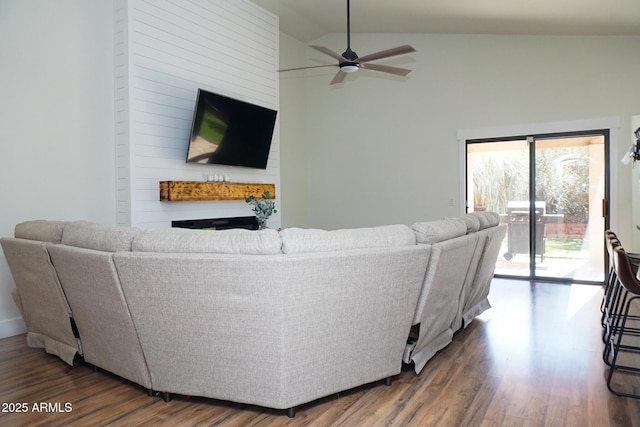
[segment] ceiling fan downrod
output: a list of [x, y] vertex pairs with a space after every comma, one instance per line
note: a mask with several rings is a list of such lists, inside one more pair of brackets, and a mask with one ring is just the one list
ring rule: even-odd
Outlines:
[[357, 71], [360, 65], [358, 62], [354, 62], [358, 59], [358, 55], [351, 49], [350, 44], [350, 37], [351, 33], [350, 28], [350, 0], [347, 0], [347, 49], [342, 53], [342, 57], [348, 60], [339, 64], [341, 71], [345, 72], [350, 73]]

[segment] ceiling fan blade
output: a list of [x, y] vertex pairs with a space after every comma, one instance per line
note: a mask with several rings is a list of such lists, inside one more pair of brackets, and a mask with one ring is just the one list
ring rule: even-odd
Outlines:
[[405, 76], [411, 72], [412, 70], [401, 68], [384, 65], [378, 64], [363, 63], [359, 65], [362, 67], [360, 68], [388, 73], [401, 76]]
[[330, 83], [330, 85], [331, 85], [343, 82], [346, 76], [346, 73], [341, 71], [338, 71], [338, 72], [334, 77]]
[[337, 64], [329, 64], [325, 65], [312, 66], [302, 67], [292, 68], [277, 70], [279, 72], [283, 72], [299, 70], [309, 69], [327, 67], [336, 67], [339, 65]]
[[314, 45], [310, 45], [309, 47], [313, 48], [332, 57], [340, 62], [348, 61], [349, 60], [343, 57], [339, 54], [325, 47], [321, 46]]
[[404, 45], [398, 47], [385, 50], [374, 53], [358, 58], [358, 62], [365, 62], [404, 54], [413, 52], [417, 51], [414, 48], [408, 45]]

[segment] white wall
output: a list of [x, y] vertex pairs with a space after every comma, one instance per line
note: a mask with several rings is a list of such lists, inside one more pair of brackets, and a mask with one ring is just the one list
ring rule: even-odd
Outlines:
[[[305, 124], [310, 202], [304, 201], [309, 211], [309, 226], [335, 228], [411, 222], [455, 215], [462, 211], [460, 191], [463, 173], [459, 159], [458, 130], [537, 123], [575, 121], [608, 117], [619, 118], [618, 140], [613, 141], [619, 154], [628, 148], [631, 116], [640, 109], [640, 88], [637, 71], [640, 67], [640, 37], [568, 37], [402, 34], [354, 34], [350, 45], [361, 55], [403, 44], [412, 44], [418, 52], [377, 62], [414, 69], [406, 78], [361, 70], [340, 85], [328, 86], [337, 69], [323, 68], [305, 72], [304, 117], [308, 118]], [[618, 222], [622, 236], [631, 234], [630, 168], [618, 168]], [[344, 34], [331, 34], [313, 42], [340, 52], [344, 49]], [[331, 64], [332, 58], [306, 48], [307, 65]], [[281, 78], [282, 93], [289, 82], [293, 72]], [[281, 52], [290, 62], [297, 49]], [[300, 119], [283, 115], [283, 121]], [[455, 200], [454, 206], [448, 205], [451, 198]]]
[[[0, 183], [0, 236], [11, 236], [16, 223], [32, 219], [89, 220], [107, 224], [115, 223], [115, 194], [113, 111], [113, 34], [112, 30], [113, 6], [112, 1], [58, 0], [2, 0], [0, 6]], [[14, 334], [24, 327], [10, 295], [13, 283], [4, 255], [0, 251], [0, 337]]]
[[[170, 0], [151, 2], [139, 0], [116, 0], [116, 86], [117, 108], [118, 224], [146, 227], [169, 227], [172, 220], [243, 216], [253, 215], [250, 206], [243, 201], [181, 202], [159, 202], [159, 181], [168, 180], [203, 181], [208, 174], [219, 173], [228, 175], [233, 182], [272, 183], [276, 185], [276, 207], [280, 206], [280, 158], [279, 125], [277, 120], [266, 170], [216, 165], [185, 164], [185, 160], [198, 87], [275, 110], [279, 110], [278, 50], [278, 18], [248, 0], [236, 1], [205, 0], [193, 2]], [[280, 212], [270, 218], [268, 226], [280, 227]]]
[[[281, 73], [280, 98], [280, 115], [282, 119], [280, 123], [281, 165], [282, 227], [313, 227], [309, 220], [309, 208], [313, 203], [313, 198], [309, 191], [309, 165], [312, 160], [307, 155], [309, 138], [307, 133], [308, 121], [312, 119], [306, 115], [306, 80], [303, 73]], [[280, 33], [280, 48], [284, 53], [280, 57], [280, 69], [298, 67], [302, 62], [308, 49], [306, 45], [287, 35]]]

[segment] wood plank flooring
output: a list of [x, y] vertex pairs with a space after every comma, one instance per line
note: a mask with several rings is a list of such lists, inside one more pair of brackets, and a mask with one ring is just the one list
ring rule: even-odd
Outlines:
[[[0, 340], [0, 426], [144, 426], [159, 425], [182, 426], [398, 426], [640, 426], [640, 401], [615, 396], [607, 390], [605, 380], [606, 368], [601, 358], [602, 349], [599, 306], [602, 292], [598, 286], [536, 283], [495, 279], [490, 297], [493, 308], [474, 320], [468, 328], [456, 334], [453, 342], [430, 361], [419, 376], [407, 367], [388, 388], [382, 381], [327, 397], [298, 408], [296, 418], [288, 419], [285, 412], [201, 398], [180, 396], [167, 403], [157, 396], [150, 397], [138, 386], [105, 372], [93, 372], [90, 366], [82, 364], [70, 368], [56, 357], [26, 346], [24, 335]], [[640, 387], [636, 375], [629, 375], [626, 386]], [[26, 412], [16, 412], [15, 404], [26, 403]]]

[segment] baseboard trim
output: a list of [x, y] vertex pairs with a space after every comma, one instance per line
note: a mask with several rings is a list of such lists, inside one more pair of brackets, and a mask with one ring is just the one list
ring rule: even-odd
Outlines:
[[0, 321], [0, 339], [22, 334], [28, 332], [22, 318], [18, 316], [17, 318]]

